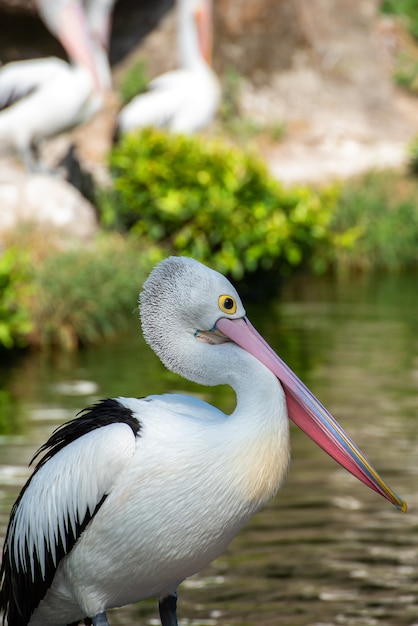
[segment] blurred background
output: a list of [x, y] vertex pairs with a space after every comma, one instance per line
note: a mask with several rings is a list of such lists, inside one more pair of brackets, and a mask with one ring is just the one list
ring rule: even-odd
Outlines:
[[[213, 67], [222, 84], [224, 99], [234, 98], [240, 114], [249, 124], [285, 126], [284, 145], [268, 145], [265, 152], [274, 173], [285, 180], [320, 180], [331, 175], [344, 176], [378, 165], [397, 165], [401, 157], [401, 145], [411, 140], [417, 129], [414, 93], [416, 89], [417, 57], [413, 19], [417, 17], [413, 0], [400, 2], [365, 0], [355, 5], [347, 1], [297, 0], [293, 2], [260, 0], [245, 8], [238, 0], [216, 0], [213, 9]], [[118, 0], [113, 7], [109, 55], [115, 91], [119, 88], [123, 77], [136, 61], [142, 61], [145, 68], [145, 80], [149, 80], [177, 66], [176, 41], [177, 22], [173, 4], [167, 0], [148, 1]], [[1, 62], [52, 55], [66, 58], [63, 48], [39, 17], [35, 1], [2, 0], [0, 7], [2, 34], [0, 49]], [[100, 126], [100, 134], [113, 135], [112, 119], [109, 128]], [[97, 145], [95, 158], [101, 160], [106, 146]], [[93, 130], [90, 152], [99, 141]]]
[[[416, 0], [255, 0], [249, 4], [235, 0], [135, 0], [75, 2], [81, 12], [74, 31], [63, 1], [0, 0], [0, 533], [4, 535], [13, 502], [29, 474], [27, 464], [52, 429], [100, 397], [138, 396], [169, 391], [193, 393], [229, 412], [235, 403], [230, 389], [202, 389], [167, 372], [141, 339], [136, 297], [151, 266], [170, 253], [192, 256], [228, 275], [240, 290], [254, 324], [348, 431], [389, 483], [409, 503], [409, 513], [403, 516], [348, 476], [292, 426], [293, 461], [288, 481], [275, 500], [244, 529], [220, 559], [180, 588], [179, 623], [211, 626], [233, 624], [316, 626], [416, 626], [418, 622], [417, 522], [418, 314], [418, 12]], [[158, 624], [155, 601], [113, 611], [111, 624]]]

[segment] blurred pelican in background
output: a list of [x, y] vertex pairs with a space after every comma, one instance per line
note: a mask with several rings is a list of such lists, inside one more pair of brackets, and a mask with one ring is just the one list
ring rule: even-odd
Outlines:
[[42, 140], [65, 132], [85, 122], [101, 109], [105, 91], [111, 87], [111, 76], [107, 55], [112, 5], [111, 0], [82, 3], [74, 0], [39, 0], [38, 5], [40, 15], [47, 26], [59, 40], [68, 54], [71, 62], [67, 63], [55, 57], [10, 63], [0, 70], [0, 143], [18, 151], [28, 172], [42, 169], [37, 159], [37, 148]]
[[149, 126], [164, 127], [173, 132], [189, 134], [205, 127], [212, 121], [219, 105], [221, 92], [219, 82], [211, 67], [212, 41], [212, 0], [178, 0], [178, 41], [180, 68], [163, 74], [150, 82], [149, 91], [136, 97], [121, 110], [118, 122], [118, 133], [124, 133], [139, 128]]

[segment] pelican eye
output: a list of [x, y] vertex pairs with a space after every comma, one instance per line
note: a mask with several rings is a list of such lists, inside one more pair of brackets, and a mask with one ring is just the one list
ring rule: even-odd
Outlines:
[[222, 312], [230, 314], [234, 314], [236, 312], [237, 308], [236, 300], [231, 296], [227, 295], [221, 295], [218, 300], [218, 305]]

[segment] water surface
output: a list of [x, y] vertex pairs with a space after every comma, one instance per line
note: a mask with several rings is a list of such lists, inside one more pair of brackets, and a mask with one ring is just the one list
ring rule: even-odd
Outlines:
[[[418, 276], [404, 277], [358, 278], [343, 282], [299, 278], [288, 283], [277, 300], [248, 307], [249, 316], [261, 332], [337, 418], [395, 490], [409, 502], [409, 512], [405, 516], [346, 473], [294, 426], [292, 430], [293, 459], [288, 479], [278, 496], [243, 529], [224, 555], [204, 571], [184, 583], [179, 590], [179, 616], [181, 624], [207, 625], [362, 626], [418, 626], [418, 494], [415, 486], [418, 469]], [[196, 393], [228, 412], [234, 408], [234, 396], [228, 388], [206, 389], [193, 385], [166, 371], [141, 340], [137, 321], [133, 319], [130, 334], [74, 355], [52, 354], [31, 354], [16, 363], [0, 367], [0, 425], [4, 434], [0, 441], [0, 532], [3, 537], [11, 506], [28, 474], [27, 463], [53, 428], [99, 397], [126, 395], [138, 396], [169, 391]], [[155, 601], [110, 611], [111, 625], [159, 624]]]

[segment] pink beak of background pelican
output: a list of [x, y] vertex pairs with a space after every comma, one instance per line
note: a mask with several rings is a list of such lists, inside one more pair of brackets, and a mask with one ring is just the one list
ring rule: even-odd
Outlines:
[[252, 325], [247, 318], [236, 319], [226, 318], [220, 318], [216, 324], [216, 329], [255, 357], [277, 376], [283, 386], [286, 397], [289, 417], [295, 423], [318, 445], [341, 465], [361, 481], [383, 496], [404, 513], [407, 509], [406, 502], [396, 495], [380, 476], [349, 436], [327, 410], [309, 390], [304, 384], [273, 350]]
[[94, 55], [93, 45], [89, 31], [86, 17], [81, 5], [73, 2], [65, 6], [61, 11], [58, 18], [57, 29], [59, 38], [66, 49], [71, 58], [84, 67], [90, 72], [96, 88], [99, 92], [103, 90]]

